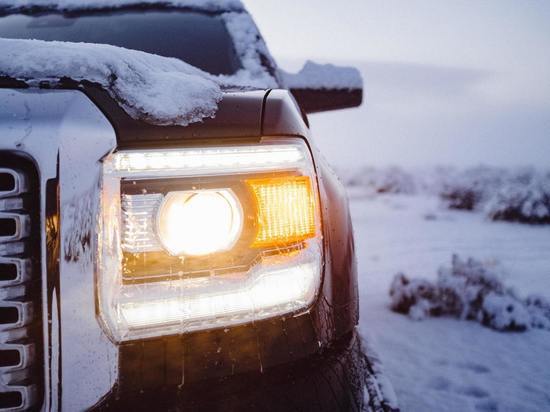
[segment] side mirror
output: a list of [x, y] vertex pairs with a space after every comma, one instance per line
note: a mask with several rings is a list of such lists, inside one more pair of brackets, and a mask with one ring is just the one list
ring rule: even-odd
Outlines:
[[357, 69], [350, 67], [340, 67], [329, 64], [320, 65], [308, 60], [303, 68], [296, 74], [281, 71], [281, 76], [284, 84], [292, 93], [303, 110], [307, 113], [312, 113], [356, 107], [362, 105], [363, 93], [363, 83], [361, 75]]

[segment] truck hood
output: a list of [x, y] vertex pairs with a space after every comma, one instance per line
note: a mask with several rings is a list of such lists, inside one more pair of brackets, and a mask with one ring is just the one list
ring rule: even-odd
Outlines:
[[158, 146], [160, 141], [167, 145], [175, 144], [194, 139], [260, 138], [262, 132], [262, 119], [266, 97], [269, 92], [268, 90], [242, 90], [224, 91], [223, 97], [219, 104], [215, 116], [186, 126], [157, 126], [133, 119], [101, 88], [91, 85], [81, 89], [102, 111], [115, 128], [119, 148], [150, 146]]

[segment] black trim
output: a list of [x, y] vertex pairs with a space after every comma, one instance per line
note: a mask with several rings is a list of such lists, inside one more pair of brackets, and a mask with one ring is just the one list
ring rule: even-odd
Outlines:
[[[60, 270], [59, 266], [60, 252], [60, 208], [59, 185], [59, 153], [57, 157], [56, 173], [56, 177], [47, 181], [45, 189], [45, 218], [46, 242], [47, 258], [46, 262], [47, 272], [47, 288], [46, 295], [48, 300], [47, 304], [48, 308], [48, 364], [49, 378], [51, 382], [57, 381], [57, 404], [61, 406], [62, 394], [62, 370], [61, 329], [59, 326], [56, 332], [52, 330], [53, 318], [52, 319], [54, 295], [56, 300], [58, 318], [54, 321], [59, 325], [61, 324]], [[59, 345], [57, 356], [57, 363], [56, 368], [58, 372], [58, 376], [52, 380], [52, 362], [55, 358], [53, 355], [52, 334], [57, 333], [57, 341]], [[52, 392], [50, 392], [50, 405], [52, 400], [51, 398]]]

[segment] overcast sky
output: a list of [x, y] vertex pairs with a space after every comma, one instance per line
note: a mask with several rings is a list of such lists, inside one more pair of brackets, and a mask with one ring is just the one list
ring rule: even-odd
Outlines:
[[286, 68], [297, 69], [306, 58], [322, 62], [333, 62], [356, 65], [361, 69], [365, 83], [365, 105], [359, 109], [315, 115], [311, 117], [318, 144], [335, 165], [389, 164], [416, 165], [449, 163], [464, 165], [483, 163], [493, 164], [550, 166], [550, 0], [452, 0], [347, 0], [339, 2], [328, 0], [245, 0], [276, 59]]

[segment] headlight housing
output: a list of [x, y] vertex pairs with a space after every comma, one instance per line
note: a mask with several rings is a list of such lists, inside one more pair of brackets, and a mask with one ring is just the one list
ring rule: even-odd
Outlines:
[[124, 341], [229, 326], [306, 310], [313, 302], [320, 284], [322, 261], [322, 239], [318, 189], [310, 151], [301, 139], [264, 139], [260, 144], [192, 148], [118, 151], [104, 160], [100, 226], [98, 244], [98, 303], [101, 320], [114, 341]]

